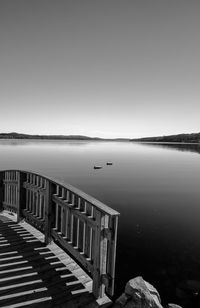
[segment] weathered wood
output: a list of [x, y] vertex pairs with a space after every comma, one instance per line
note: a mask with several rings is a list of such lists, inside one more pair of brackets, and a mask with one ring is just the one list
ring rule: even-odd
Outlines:
[[[56, 241], [77, 260], [90, 275], [93, 279], [93, 292], [97, 298], [104, 296], [105, 289], [108, 295], [113, 295], [116, 249], [118, 215], [120, 214], [97, 200], [68, 184], [57, 182], [53, 180], [35, 173], [24, 171], [12, 170], [0, 172], [0, 206], [10, 211], [18, 213], [18, 220], [24, 218], [32, 225], [42, 232], [43, 232], [46, 245], [50, 242], [52, 237]], [[27, 244], [32, 245], [32, 239], [26, 238]], [[13, 245], [16, 247], [22, 242], [19, 240]], [[1, 183], [3, 180], [4, 186], [1, 191]]]
[[45, 236], [45, 243], [47, 244], [51, 241], [51, 237], [52, 219], [53, 219], [52, 214], [52, 184], [50, 181], [46, 180], [46, 186], [45, 203], [45, 228], [44, 232]]
[[63, 239], [61, 235], [57, 234], [57, 233], [54, 229], [52, 232], [53, 239], [54, 238], [63, 248], [64, 249], [70, 253], [88, 272], [93, 273], [94, 270], [93, 265], [92, 263], [87, 260], [84, 256], [80, 254], [78, 250], [74, 249], [74, 248], [71, 244], [71, 243]]
[[101, 212], [97, 211], [95, 211], [95, 216], [97, 223], [97, 225], [95, 229], [94, 255], [94, 265], [93, 284], [93, 294], [98, 298], [99, 296], [100, 298], [102, 294], [101, 290], [102, 288], [101, 279], [100, 264], [100, 260], [101, 246], [100, 248], [101, 240]]
[[96, 226], [96, 222], [97, 221], [93, 220], [92, 216], [88, 216], [86, 212], [84, 212], [77, 208], [73, 208], [71, 204], [71, 203], [66, 202], [66, 200], [61, 200], [58, 196], [54, 195], [53, 195], [52, 199], [55, 203], [60, 205], [61, 206], [65, 208], [69, 208], [71, 213], [78, 218], [83, 222], [87, 222], [91, 227], [95, 227]]
[[44, 231], [45, 220], [43, 219], [41, 219], [32, 215], [32, 213], [31, 213], [25, 209], [22, 212], [22, 216], [32, 225], [41, 231]]
[[108, 238], [108, 254], [107, 259], [108, 257], [107, 270], [107, 281], [106, 290], [107, 294], [111, 295], [112, 297], [114, 294], [114, 288], [115, 270], [116, 250], [117, 240], [117, 236], [118, 220], [118, 216], [114, 216], [116, 217], [110, 217], [109, 222], [108, 231], [109, 231], [107, 236]]
[[25, 174], [18, 171], [17, 172], [17, 179], [18, 183], [16, 189], [17, 189], [16, 193], [16, 197], [17, 213], [17, 222], [19, 222], [22, 218], [23, 220], [23, 211], [26, 207], [26, 191], [23, 186], [23, 182], [25, 181], [26, 177], [26, 175]]

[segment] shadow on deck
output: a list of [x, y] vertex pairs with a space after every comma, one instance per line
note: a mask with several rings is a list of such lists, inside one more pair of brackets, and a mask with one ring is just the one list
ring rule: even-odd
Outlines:
[[[59, 248], [54, 252], [32, 233], [22, 226], [24, 224], [18, 224], [4, 215], [0, 215], [0, 307], [12, 308], [19, 307], [27, 307], [31, 308], [42, 307], [77, 307], [89, 307], [87, 308], [99, 307], [99, 305], [94, 297], [74, 274], [70, 269], [70, 261], [71, 259]], [[66, 258], [69, 258], [69, 266], [67, 266]], [[106, 304], [100, 307], [106, 307], [111, 304]], [[58, 258], [59, 253], [63, 258]]]

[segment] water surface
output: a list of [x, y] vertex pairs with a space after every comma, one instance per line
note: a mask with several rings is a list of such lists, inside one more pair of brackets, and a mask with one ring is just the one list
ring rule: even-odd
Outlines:
[[[55, 141], [0, 140], [0, 169], [17, 169], [30, 170], [65, 181], [83, 190], [120, 212], [117, 253], [116, 276], [116, 294], [120, 293], [128, 279], [140, 275], [155, 286], [167, 301], [177, 300], [175, 292], [180, 282], [187, 280], [200, 280], [200, 154], [200, 147], [196, 145], [163, 145], [139, 144], [128, 142]], [[104, 166], [98, 170], [92, 169], [95, 164]], [[107, 161], [113, 161], [113, 166], [106, 166]]]

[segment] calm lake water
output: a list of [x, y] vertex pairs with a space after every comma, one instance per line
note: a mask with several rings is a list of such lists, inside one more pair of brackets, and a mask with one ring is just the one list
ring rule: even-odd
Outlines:
[[[156, 287], [165, 300], [178, 303], [175, 292], [180, 283], [186, 280], [200, 280], [200, 146], [190, 145], [163, 145], [139, 144], [128, 142], [43, 141], [18, 141], [0, 140], [0, 169], [21, 169], [35, 171], [67, 182], [79, 188], [95, 197], [121, 213], [119, 224], [116, 272], [116, 293], [119, 294], [123, 289], [126, 282], [131, 278], [140, 275]], [[104, 166], [99, 170], [92, 169], [95, 164]], [[113, 166], [106, 166], [106, 161], [113, 161]]]

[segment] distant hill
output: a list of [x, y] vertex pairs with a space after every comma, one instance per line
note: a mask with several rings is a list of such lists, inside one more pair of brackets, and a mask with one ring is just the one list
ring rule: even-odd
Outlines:
[[166, 142], [187, 143], [200, 143], [200, 133], [192, 133], [190, 134], [182, 134], [165, 136], [151, 137], [147, 137], [135, 139], [131, 139], [130, 141], [150, 142]]
[[42, 140], [40, 139], [51, 140], [84, 140], [107, 141], [128, 141], [131, 139], [121, 138], [111, 139], [107, 139], [95, 137], [91, 137], [80, 135], [36, 135], [24, 134], [13, 132], [9, 133], [0, 133], [0, 139], [35, 139]]
[[77, 139], [78, 140], [98, 140], [101, 138], [92, 138], [87, 136], [77, 135], [36, 135], [24, 134], [13, 132], [9, 133], [0, 133], [0, 139], [40, 139], [63, 140]]

